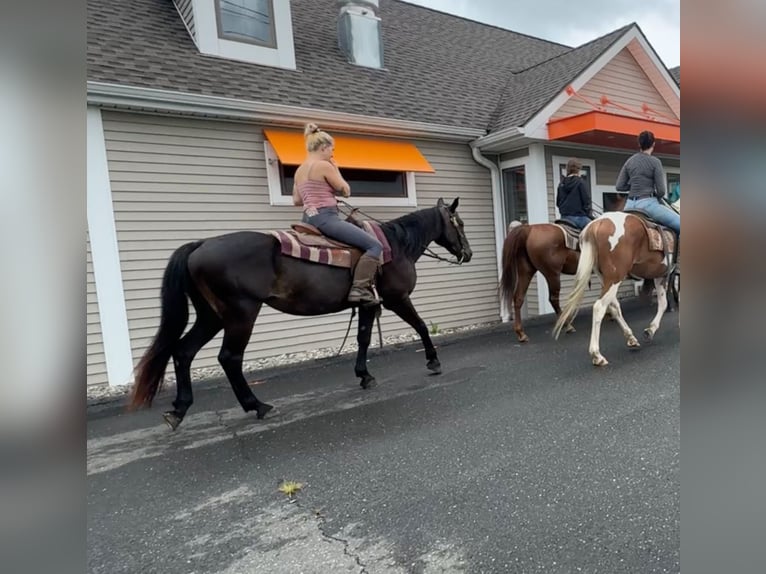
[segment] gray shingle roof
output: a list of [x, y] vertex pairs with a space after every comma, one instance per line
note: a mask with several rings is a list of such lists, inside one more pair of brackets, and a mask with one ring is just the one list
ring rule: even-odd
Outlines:
[[547, 104], [617, 40], [633, 26], [631, 24], [530, 68], [511, 77], [490, 125], [490, 131], [495, 131], [507, 127], [524, 125], [535, 114]]
[[88, 0], [87, 27], [87, 80], [337, 111], [474, 128], [502, 127], [532, 115], [602, 52], [622, 29], [577, 49], [395, 0], [381, 0], [381, 13], [385, 70], [373, 70], [348, 64], [339, 51], [336, 32], [338, 10], [336, 0], [291, 0], [297, 72], [201, 55], [189, 36], [171, 0]]
[[680, 86], [680, 66], [678, 66], [673, 68], [669, 69], [669, 71], [671, 75], [678, 85]]

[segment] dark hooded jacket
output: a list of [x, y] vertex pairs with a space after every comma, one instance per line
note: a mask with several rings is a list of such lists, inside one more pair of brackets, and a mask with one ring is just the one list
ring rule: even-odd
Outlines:
[[592, 217], [591, 211], [592, 209], [591, 194], [587, 184], [579, 175], [571, 175], [563, 178], [558, 186], [556, 204], [559, 209], [561, 216], [581, 216]]

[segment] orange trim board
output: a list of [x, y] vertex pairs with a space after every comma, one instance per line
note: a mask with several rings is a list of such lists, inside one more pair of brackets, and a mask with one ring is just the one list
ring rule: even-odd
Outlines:
[[551, 140], [561, 139], [586, 132], [594, 131], [609, 132], [636, 136], [642, 131], [647, 130], [652, 131], [657, 139], [680, 143], [680, 126], [666, 123], [594, 111], [551, 121], [548, 124], [548, 133]]
[[[334, 159], [340, 168], [368, 169], [373, 170], [434, 173], [435, 171], [416, 146], [411, 143], [373, 139], [340, 136], [332, 136], [335, 142]], [[264, 134], [273, 147], [280, 161], [286, 165], [299, 165], [306, 157], [305, 141], [302, 133], [276, 130], [264, 130]]]

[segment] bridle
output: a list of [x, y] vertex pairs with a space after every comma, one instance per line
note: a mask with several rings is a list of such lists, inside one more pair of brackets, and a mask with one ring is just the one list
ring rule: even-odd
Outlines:
[[[436, 253], [427, 245], [421, 246], [424, 250], [423, 255], [430, 258], [453, 265], [462, 265], [465, 258], [464, 252], [465, 251], [457, 222], [454, 215], [450, 213], [449, 218], [450, 223], [454, 228], [458, 234], [460, 243], [461, 252], [460, 257], [456, 257], [453, 259], [443, 257]], [[369, 219], [383, 225], [384, 222], [377, 219], [366, 213], [359, 208], [352, 205], [345, 201], [338, 199], [338, 203], [342, 204], [351, 210], [348, 217], [353, 216], [354, 213], [357, 212]]]

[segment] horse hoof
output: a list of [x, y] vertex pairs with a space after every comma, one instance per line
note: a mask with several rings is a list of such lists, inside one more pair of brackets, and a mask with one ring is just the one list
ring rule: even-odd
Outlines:
[[440, 362], [436, 359], [429, 361], [427, 364], [427, 369], [431, 371], [434, 374], [441, 374], [442, 372]]
[[604, 366], [608, 365], [608, 361], [602, 356], [596, 356], [598, 357], [593, 357], [592, 361], [594, 366]]
[[256, 413], [257, 419], [263, 419], [266, 415], [268, 413], [274, 408], [273, 406], [265, 403], [260, 403], [256, 409]]
[[631, 336], [627, 341], [627, 345], [629, 348], [636, 349], [640, 348], [640, 344], [637, 339], [633, 336]]
[[172, 411], [167, 411], [162, 415], [165, 422], [168, 425], [172, 431], [176, 430], [182, 421], [182, 418], [177, 415]]
[[646, 342], [651, 342], [653, 339], [654, 333], [650, 328], [646, 328], [643, 332], [643, 335]]
[[565, 331], [566, 334], [576, 333], [576, 329], [571, 325], [568, 325]]
[[361, 378], [360, 385], [363, 389], [369, 389], [373, 388], [377, 386], [377, 382], [375, 378], [370, 375], [366, 375]]
[[519, 335], [518, 338], [519, 343], [525, 343], [529, 341], [529, 339], [527, 335], [525, 334], [521, 334], [523, 335]]

